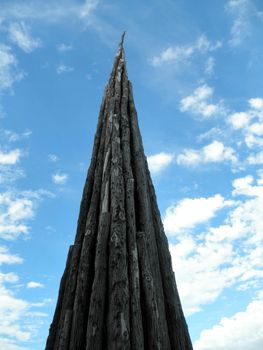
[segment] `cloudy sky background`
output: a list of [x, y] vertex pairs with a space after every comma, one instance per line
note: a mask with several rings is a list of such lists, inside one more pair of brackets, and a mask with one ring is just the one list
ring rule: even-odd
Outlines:
[[144, 145], [155, 186], [166, 232], [168, 237], [179, 290], [195, 350], [263, 350], [263, 268], [263, 98], [262, 61], [263, 4], [261, 0], [161, 0], [127, 2], [99, 0], [15, 1], [1, 0], [0, 23], [0, 294], [0, 348], [6, 350], [43, 350], [53, 313], [68, 248], [74, 238], [81, 193], [90, 159], [97, 118], [103, 90], [109, 75], [122, 31], [127, 30], [125, 46], [129, 78], [133, 82], [135, 98]]

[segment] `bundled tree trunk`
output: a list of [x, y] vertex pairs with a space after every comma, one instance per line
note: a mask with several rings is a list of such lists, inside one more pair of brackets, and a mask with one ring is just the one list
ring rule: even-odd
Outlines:
[[109, 82], [104, 93], [94, 145], [91, 163], [83, 193], [75, 242], [70, 248], [64, 273], [61, 282], [57, 304], [46, 345], [47, 350], [192, 350], [192, 346], [180, 301], [171, 262], [167, 239], [164, 232], [144, 151], [138, 124], [137, 115], [133, 99], [132, 88], [127, 76], [123, 46], [123, 35], [115, 60]]

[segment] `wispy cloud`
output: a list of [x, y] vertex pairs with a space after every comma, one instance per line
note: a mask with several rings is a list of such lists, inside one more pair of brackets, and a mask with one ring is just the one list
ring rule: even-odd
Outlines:
[[244, 43], [247, 38], [251, 35], [253, 28], [253, 20], [256, 20], [257, 17], [259, 17], [260, 13], [257, 9], [253, 1], [249, 0], [228, 0], [226, 7], [227, 12], [232, 16], [232, 23], [230, 31], [230, 36], [229, 44], [234, 47], [236, 47]]
[[20, 256], [16, 255], [10, 253], [8, 248], [4, 246], [0, 246], [0, 265], [5, 264], [9, 265], [14, 264], [19, 264], [23, 262], [23, 260]]
[[249, 108], [245, 111], [235, 112], [229, 115], [227, 120], [229, 125], [231, 125], [234, 131], [240, 133], [239, 138], [241, 139], [240, 143], [246, 145], [250, 151], [254, 151], [249, 155], [247, 160], [248, 164], [261, 164], [263, 160], [262, 156], [263, 138], [262, 140], [263, 132], [263, 98], [259, 97], [248, 99]]
[[231, 36], [230, 43], [232, 46], [236, 46], [240, 45], [247, 36], [248, 35], [249, 27], [249, 23], [247, 17], [247, 10], [248, 8], [249, 0], [230, 0], [227, 5], [227, 9], [233, 14], [234, 18], [234, 20], [231, 29]]
[[68, 44], [60, 43], [62, 44], [58, 44], [56, 47], [59, 52], [64, 52], [71, 51], [73, 48], [73, 46]]
[[31, 281], [27, 283], [27, 288], [32, 289], [45, 287], [44, 286], [42, 283], [33, 281]]
[[68, 179], [68, 174], [58, 172], [52, 175], [52, 181], [56, 184], [62, 185], [66, 183]]
[[48, 160], [51, 162], [55, 162], [59, 161], [59, 157], [57, 155], [53, 154], [49, 154], [48, 156]]
[[2, 91], [10, 89], [15, 82], [21, 80], [24, 76], [23, 72], [18, 69], [18, 64], [17, 60], [10, 47], [6, 45], [2, 44], [0, 44], [0, 92], [2, 89]]
[[10, 40], [21, 48], [24, 52], [29, 53], [30, 53], [41, 46], [41, 42], [39, 38], [33, 38], [30, 32], [30, 28], [23, 22], [19, 23], [15, 22], [17, 23], [11, 23], [9, 27], [9, 32]]
[[74, 68], [66, 65], [64, 64], [59, 64], [56, 68], [56, 70], [57, 74], [61, 75], [62, 74], [69, 73], [74, 71]]
[[237, 156], [233, 148], [224, 146], [223, 143], [215, 140], [211, 143], [198, 150], [192, 149], [186, 149], [180, 154], [176, 157], [177, 164], [187, 166], [195, 166], [206, 163], [212, 163], [229, 162], [234, 164], [238, 161]]
[[75, 19], [81, 19], [86, 20], [96, 8], [99, 3], [99, 0], [87, 0], [82, 4], [78, 4], [70, 2], [58, 3], [59, 2], [49, 1], [44, 2], [37, 0], [32, 0], [22, 3], [18, 1], [6, 2], [1, 5], [1, 17], [4, 19], [8, 19], [10, 20], [15, 19], [24, 20], [28, 19], [33, 20], [40, 20], [50, 22], [56, 22], [68, 19], [68, 18]]
[[21, 133], [17, 133], [11, 130], [1, 129], [0, 130], [0, 136], [5, 139], [6, 139], [7, 142], [14, 142], [22, 140], [22, 139], [26, 139], [30, 137], [32, 133], [32, 131], [28, 129]]
[[203, 142], [201, 141], [212, 139], [212, 140], [216, 139], [220, 139], [225, 137], [225, 130], [222, 129], [218, 127], [214, 127], [203, 133], [198, 136], [198, 142]]
[[195, 115], [199, 115], [205, 118], [207, 118], [224, 113], [224, 108], [221, 100], [217, 103], [212, 103], [211, 100], [213, 96], [214, 90], [213, 88], [205, 84], [198, 87], [192, 94], [188, 96], [183, 98], [180, 102], [180, 111], [184, 112], [188, 112]]
[[213, 73], [214, 72], [215, 60], [212, 56], [209, 56], [207, 60], [206, 59], [205, 68], [205, 73], [207, 76], [211, 76]]
[[171, 163], [173, 159], [173, 155], [169, 153], [166, 153], [163, 152], [153, 155], [147, 157], [147, 160], [150, 171], [154, 174], [160, 173], [163, 170]]
[[166, 63], [173, 62], [184, 62], [190, 59], [196, 53], [200, 54], [204, 54], [215, 51], [222, 46], [222, 43], [219, 41], [215, 43], [210, 42], [205, 35], [200, 35], [194, 43], [190, 45], [178, 46], [171, 46], [164, 50], [158, 55], [153, 57], [151, 61], [152, 65], [156, 67]]

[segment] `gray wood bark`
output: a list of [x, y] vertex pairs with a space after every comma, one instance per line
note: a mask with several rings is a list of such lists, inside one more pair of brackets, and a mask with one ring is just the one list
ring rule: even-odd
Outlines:
[[164, 232], [153, 186], [143, 148], [133, 96], [131, 84], [128, 79], [123, 47], [123, 35], [101, 106], [90, 166], [84, 188], [81, 202], [75, 242], [70, 248], [64, 273], [61, 280], [57, 304], [46, 345], [47, 350], [193, 350], [175, 280], [167, 239]]

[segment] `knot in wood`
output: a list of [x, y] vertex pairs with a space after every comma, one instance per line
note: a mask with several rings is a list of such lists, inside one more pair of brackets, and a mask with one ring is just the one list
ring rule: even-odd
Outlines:
[[146, 275], [145, 278], [147, 282], [151, 282], [152, 279], [150, 275]]
[[112, 235], [110, 240], [114, 245], [116, 247], [120, 246], [120, 240], [118, 235], [116, 231], [114, 231]]
[[91, 229], [87, 229], [85, 233], [85, 236], [89, 236], [91, 233], [92, 232]]
[[147, 282], [151, 282], [152, 280], [151, 275], [148, 273], [145, 274], [145, 279]]
[[144, 231], [137, 231], [137, 235], [136, 233], [137, 238], [141, 239], [144, 238], [145, 234]]

